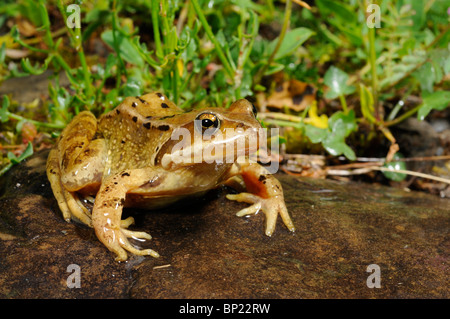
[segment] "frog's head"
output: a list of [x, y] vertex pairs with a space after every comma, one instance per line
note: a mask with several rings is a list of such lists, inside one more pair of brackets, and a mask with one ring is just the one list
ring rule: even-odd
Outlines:
[[242, 99], [233, 103], [228, 109], [224, 108], [211, 108], [193, 111], [183, 114], [183, 119], [172, 133], [171, 139], [166, 142], [159, 153], [157, 160], [165, 169], [202, 164], [212, 164], [217, 165], [234, 163], [238, 157], [247, 156], [257, 151], [259, 144], [259, 134], [261, 127], [260, 123], [256, 120], [256, 109], [249, 101]]

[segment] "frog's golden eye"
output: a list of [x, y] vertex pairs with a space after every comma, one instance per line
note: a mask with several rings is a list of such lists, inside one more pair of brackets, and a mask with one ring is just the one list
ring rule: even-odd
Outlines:
[[198, 115], [195, 121], [195, 126], [198, 131], [203, 133], [205, 132], [210, 135], [214, 134], [219, 129], [220, 125], [220, 121], [216, 115], [212, 113], [206, 112], [208, 113], [202, 113]]

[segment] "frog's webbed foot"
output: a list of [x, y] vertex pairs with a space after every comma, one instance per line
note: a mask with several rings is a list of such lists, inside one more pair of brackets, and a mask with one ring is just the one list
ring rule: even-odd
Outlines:
[[149, 255], [156, 258], [160, 255], [155, 251], [151, 249], [144, 249], [142, 250], [135, 247], [128, 241], [128, 238], [132, 238], [138, 240], [149, 240], [152, 238], [151, 235], [145, 232], [135, 231], [131, 231], [125, 228], [121, 227], [120, 231], [121, 233], [120, 237], [118, 242], [121, 248], [120, 252], [117, 255], [115, 259], [118, 261], [124, 261], [127, 259], [127, 255], [126, 250], [134, 255], [145, 256]]
[[156, 258], [160, 255], [155, 251], [151, 249], [144, 249], [142, 250], [133, 246], [128, 239], [132, 238], [139, 241], [144, 240], [151, 240], [151, 235], [145, 232], [136, 231], [132, 231], [127, 228], [134, 223], [134, 219], [130, 217], [124, 220], [121, 220], [120, 227], [114, 227], [111, 225], [106, 225], [101, 228], [100, 232], [97, 231], [97, 235], [109, 250], [115, 253], [117, 261], [124, 261], [128, 259], [127, 251], [135, 255], [144, 256], [149, 255]]
[[294, 225], [289, 215], [282, 196], [276, 196], [267, 198], [263, 198], [259, 196], [249, 193], [242, 193], [238, 194], [229, 194], [225, 196], [229, 199], [252, 204], [252, 205], [239, 211], [236, 215], [241, 217], [253, 214], [257, 214], [260, 210], [264, 212], [266, 219], [266, 229], [265, 233], [267, 236], [271, 236], [275, 229], [278, 215], [280, 215], [284, 223], [290, 231], [295, 231]]

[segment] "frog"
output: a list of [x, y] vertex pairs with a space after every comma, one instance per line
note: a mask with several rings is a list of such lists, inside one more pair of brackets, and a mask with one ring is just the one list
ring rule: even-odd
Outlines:
[[[178, 107], [161, 92], [156, 91], [135, 97], [127, 97], [116, 107], [98, 118], [90, 111], [79, 112], [63, 130], [48, 155], [46, 170], [49, 182], [64, 220], [79, 222], [93, 228], [96, 236], [103, 245], [114, 254], [117, 261], [126, 261], [131, 255], [159, 257], [159, 253], [152, 249], [141, 249], [132, 244], [131, 238], [143, 241], [153, 238], [147, 232], [128, 229], [136, 222], [132, 216], [122, 220], [123, 209], [127, 207], [135, 207], [150, 210], [161, 208], [183, 199], [199, 196], [222, 185], [238, 184], [245, 188], [243, 192], [226, 195], [227, 199], [251, 204], [235, 214], [240, 217], [256, 214], [262, 210], [266, 221], [265, 235], [272, 236], [279, 214], [287, 229], [293, 232], [295, 228], [287, 209], [281, 184], [267, 168], [255, 161], [245, 160], [254, 149], [248, 147], [250, 139], [260, 134], [261, 124], [257, 119], [255, 107], [246, 99], [235, 100], [229, 107], [211, 107], [186, 111]], [[225, 157], [221, 152], [209, 151], [210, 158], [192, 161], [193, 155], [216, 143], [224, 146], [231, 145], [239, 137], [248, 143]], [[226, 131], [236, 132], [229, 138], [216, 138]], [[176, 132], [187, 132], [181, 140], [173, 137]], [[186, 151], [183, 156], [175, 156], [180, 149]], [[86, 202], [92, 202], [90, 209]]]

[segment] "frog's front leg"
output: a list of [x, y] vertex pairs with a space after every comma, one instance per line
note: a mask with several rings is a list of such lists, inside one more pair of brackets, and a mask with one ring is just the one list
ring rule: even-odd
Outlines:
[[124, 262], [127, 258], [127, 251], [137, 255], [150, 255], [154, 257], [159, 257], [158, 253], [150, 249], [142, 250], [133, 247], [128, 240], [128, 238], [147, 239], [151, 239], [150, 235], [144, 232], [131, 231], [126, 228], [134, 222], [131, 217], [125, 220], [121, 220], [126, 194], [131, 190], [137, 188], [151, 179], [151, 173], [143, 169], [137, 169], [124, 171], [118, 174], [108, 177], [102, 182], [102, 186], [97, 194], [92, 215], [92, 223], [98, 238], [108, 249], [116, 254], [116, 260]]
[[285, 204], [283, 192], [280, 182], [262, 166], [256, 163], [243, 163], [241, 164], [235, 164], [236, 166], [232, 168], [231, 174], [237, 174], [241, 175], [245, 183], [248, 192], [234, 195], [228, 193], [227, 198], [231, 200], [236, 200], [240, 202], [246, 202], [252, 205], [238, 212], [237, 216], [244, 216], [258, 213], [261, 209], [266, 217], [266, 229], [265, 234], [270, 237], [275, 229], [278, 215], [280, 215], [284, 223], [290, 231], [295, 231], [294, 225], [289, 215]]

